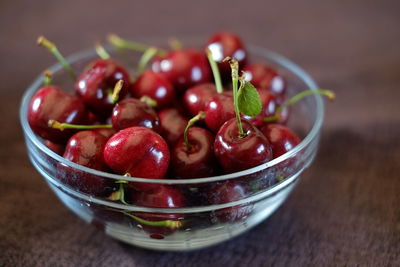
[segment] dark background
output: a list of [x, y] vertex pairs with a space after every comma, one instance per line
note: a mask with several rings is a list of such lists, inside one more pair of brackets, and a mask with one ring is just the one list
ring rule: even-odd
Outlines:
[[[400, 1], [269, 1], [127, 1], [44, 1], [0, 0], [0, 109], [1, 113], [0, 142], [0, 266], [245, 266], [346, 266], [400, 266], [400, 115]], [[82, 222], [60, 203], [28, 161], [18, 118], [18, 108], [22, 93], [37, 75], [56, 60], [43, 49], [35, 46], [37, 35], [43, 34], [55, 42], [66, 55], [87, 48], [111, 31], [131, 39], [153, 36], [174, 36], [197, 35], [205, 37], [222, 28], [236, 32], [247, 42], [272, 49], [295, 61], [313, 76], [321, 87], [334, 90], [337, 94], [337, 102], [327, 105], [327, 113], [319, 155], [287, 202], [270, 218], [249, 232], [229, 242], [204, 250], [188, 253], [166, 253], [149, 251], [121, 244]]]

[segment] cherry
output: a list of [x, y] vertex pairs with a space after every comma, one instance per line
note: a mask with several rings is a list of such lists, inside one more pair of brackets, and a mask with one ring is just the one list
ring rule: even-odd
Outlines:
[[[92, 169], [103, 171], [107, 171], [107, 166], [104, 161], [103, 156], [103, 151], [108, 138], [97, 132], [88, 130], [89, 131], [81, 131], [72, 136], [67, 143], [63, 157], [73, 162]], [[61, 163], [58, 165], [59, 177], [61, 181], [76, 188], [84, 193], [96, 195], [102, 195], [109, 186], [111, 189], [112, 182], [97, 176], [73, 169]]]
[[114, 105], [110, 97], [116, 84], [120, 80], [124, 81], [119, 95], [120, 98], [124, 98], [129, 89], [130, 83], [129, 73], [121, 66], [111, 59], [99, 59], [92, 62], [78, 78], [75, 84], [75, 90], [89, 108], [102, 117], [108, 116]]
[[186, 110], [191, 116], [195, 116], [197, 114], [201, 111], [204, 111], [206, 108], [206, 104], [211, 98], [213, 96], [217, 93], [215, 85], [211, 83], [205, 83], [190, 88], [186, 91], [182, 99]]
[[170, 146], [173, 146], [182, 135], [186, 126], [188, 122], [187, 118], [179, 112], [179, 110], [175, 108], [168, 108], [161, 110], [158, 114], [159, 118], [161, 127], [161, 134], [165, 139]]
[[158, 118], [157, 114], [152, 107], [145, 103], [137, 99], [133, 98], [126, 98], [116, 104], [113, 110], [111, 119], [112, 121], [113, 128], [118, 131], [129, 127], [136, 126], [142, 126], [146, 127], [155, 131], [159, 131], [160, 124]]
[[87, 112], [83, 103], [79, 98], [68, 94], [60, 88], [56, 86], [46, 86], [37, 91], [30, 101], [28, 111], [28, 121], [33, 131], [43, 138], [56, 143], [65, 143], [74, 132], [73, 130], [69, 130], [61, 131], [54, 129], [48, 125], [49, 120], [56, 120], [61, 122], [77, 124], [86, 123], [87, 117]]
[[263, 126], [260, 130], [266, 136], [270, 143], [272, 148], [273, 158], [276, 158], [284, 154], [292, 149], [300, 143], [300, 138], [292, 131], [288, 128], [282, 125], [278, 124], [268, 124]]
[[46, 147], [47, 147], [54, 152], [59, 155], [62, 155], [64, 153], [65, 147], [64, 145], [59, 144], [52, 142], [49, 140], [45, 140], [44, 143]]
[[[211, 187], [209, 194], [210, 204], [220, 204], [227, 203], [240, 200], [248, 196], [251, 190], [246, 186], [234, 181], [229, 181], [229, 182]], [[215, 211], [215, 215], [220, 221], [225, 222], [232, 222], [241, 220], [247, 217], [252, 211], [252, 207], [248, 204], [244, 204]]]
[[230, 119], [235, 117], [235, 111], [232, 94], [231, 92], [222, 92], [224, 93], [214, 95], [206, 104], [205, 111], [206, 115], [205, 122], [209, 129], [216, 133], [225, 122]]
[[170, 81], [168, 80], [162, 75], [158, 73], [149, 70], [141, 74], [132, 85], [131, 90], [132, 95], [137, 98], [141, 98], [143, 96], [147, 96], [153, 99], [157, 102], [157, 107], [162, 108], [169, 106], [173, 102], [174, 98], [174, 89]]
[[186, 49], [170, 51], [165, 57], [159, 57], [152, 63], [152, 70], [165, 76], [177, 90], [181, 92], [195, 85], [211, 81], [211, 73], [207, 59], [204, 53], [192, 48], [186, 48]]
[[[124, 129], [118, 132], [109, 139], [104, 148], [104, 159], [107, 165], [116, 172], [120, 174], [126, 174], [135, 177], [159, 179], [163, 178], [168, 168], [170, 157], [168, 146], [162, 137], [153, 131], [145, 127], [141, 127], [137, 126]], [[144, 190], [153, 186], [153, 184], [135, 183], [129, 183], [128, 185], [139, 190]]]
[[[183, 215], [174, 213], [153, 213], [135, 212], [133, 218], [140, 223], [144, 230], [150, 233], [150, 237], [157, 239], [161, 239], [166, 235], [172, 234], [182, 225]], [[133, 193], [133, 204], [135, 205], [153, 208], [181, 208], [185, 206], [185, 200], [183, 194], [175, 188], [168, 186], [160, 186], [153, 190], [146, 192], [137, 192]]]
[[230, 77], [230, 66], [228, 62], [222, 62], [226, 57], [230, 57], [234, 58], [238, 61], [241, 66], [245, 66], [247, 59], [247, 53], [245, 48], [242, 42], [238, 36], [232, 33], [226, 32], [218, 32], [211, 36], [206, 44], [207, 48], [211, 51], [212, 57], [218, 64], [222, 76], [226, 78]]
[[103, 129], [98, 129], [92, 130], [104, 136], [108, 139], [117, 132], [113, 129], [109, 129], [105, 128]]
[[244, 135], [242, 137], [239, 133], [239, 127], [236, 118], [233, 118], [223, 124], [216, 136], [214, 146], [215, 154], [219, 162], [226, 172], [231, 173], [255, 167], [272, 159], [272, 154], [271, 147], [266, 137], [253, 125], [248, 121], [241, 118]]
[[262, 63], [252, 63], [243, 68], [245, 79], [253, 84], [256, 88], [270, 91], [273, 94], [279, 96], [284, 96], [286, 91], [286, 82], [284, 78], [279, 74], [273, 68]]
[[176, 179], [209, 177], [215, 174], [216, 170], [215, 158], [213, 149], [214, 137], [208, 130], [197, 127], [191, 127], [187, 133], [188, 145], [182, 136], [171, 151], [171, 161], [172, 173]]

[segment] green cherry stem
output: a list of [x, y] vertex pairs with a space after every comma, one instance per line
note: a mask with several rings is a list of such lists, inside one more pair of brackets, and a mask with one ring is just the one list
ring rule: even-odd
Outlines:
[[110, 54], [106, 51], [104, 47], [99, 43], [99, 42], [95, 44], [95, 50], [99, 57], [102, 59], [106, 60], [111, 58]]
[[212, 54], [210, 50], [208, 49], [206, 49], [206, 54], [210, 65], [213, 73], [214, 78], [217, 91], [219, 94], [223, 92], [223, 88], [221, 78], [220, 72], [218, 66], [216, 62], [212, 57]]
[[197, 121], [205, 119], [206, 112], [200, 111], [197, 115], [190, 119], [184, 131], [184, 143], [187, 150], [190, 151], [194, 148], [193, 147], [189, 142], [188, 137], [188, 132], [189, 128], [197, 122]]
[[74, 82], [75, 82], [76, 78], [76, 75], [73, 70], [71, 66], [59, 51], [54, 43], [53, 43], [47, 39], [43, 36], [41, 36], [37, 39], [37, 43], [39, 46], [43, 46], [45, 47], [56, 57], [63, 67], [65, 71], [66, 71]]
[[275, 115], [266, 117], [263, 120], [266, 122], [271, 122], [279, 120], [281, 117], [281, 112], [285, 109], [291, 106], [299, 101], [304, 98], [311, 95], [322, 95], [326, 96], [329, 100], [334, 100], [336, 96], [334, 92], [330, 90], [320, 89], [316, 90], [306, 90], [299, 93], [294, 96], [287, 101], [282, 105], [278, 107], [275, 113]]
[[172, 229], [176, 229], [181, 227], [182, 226], [182, 222], [180, 221], [169, 220], [155, 221], [151, 221], [143, 219], [139, 217], [133, 215], [125, 211], [122, 212], [122, 213], [140, 223], [146, 225], [151, 226], [162, 227], [166, 227]]
[[238, 102], [238, 90], [239, 74], [238, 76], [239, 69], [239, 65], [237, 60], [233, 58], [228, 57], [223, 60], [224, 62], [228, 61], [231, 67], [232, 79], [233, 96], [234, 102], [234, 107], [238, 126], [239, 134], [240, 137], [244, 137], [245, 135], [242, 125], [241, 119], [240, 116], [240, 112]]
[[113, 128], [111, 124], [103, 125], [80, 125], [64, 123], [61, 123], [55, 120], [49, 120], [48, 122], [48, 126], [51, 128], [57, 129], [61, 131], [62, 131], [65, 129], [74, 129], [81, 130], [100, 129], [105, 129], [105, 128], [109, 129]]
[[45, 70], [43, 73], [44, 77], [44, 86], [50, 86], [52, 83], [52, 74], [49, 70]]
[[142, 55], [139, 61], [138, 66], [138, 71], [139, 75], [143, 73], [145, 70], [147, 65], [154, 56], [157, 55], [158, 51], [158, 49], [154, 47], [149, 47]]
[[145, 95], [143, 96], [139, 99], [140, 101], [145, 103], [150, 106], [154, 108], [156, 108], [158, 105], [157, 101], [148, 96]]
[[[109, 34], [107, 37], [108, 41], [114, 46], [119, 49], [126, 49], [133, 50], [139, 52], [145, 52], [150, 46], [136, 42], [130, 41], [123, 39], [115, 34]], [[167, 51], [158, 48], [156, 53], [160, 56], [165, 56], [167, 53]]]
[[115, 85], [113, 91], [108, 96], [111, 103], [114, 104], [118, 101], [119, 97], [119, 94], [123, 86], [124, 82], [123, 80], [119, 80]]
[[128, 183], [127, 182], [127, 181], [120, 180], [120, 181], [115, 182], [119, 184], [119, 189], [111, 194], [107, 199], [114, 201], [121, 201], [122, 203], [127, 205], [128, 204], [125, 200], [125, 191], [124, 184]]
[[183, 45], [181, 41], [176, 38], [170, 38], [169, 40], [168, 38], [168, 43], [171, 49], [174, 50], [179, 50], [183, 49]]

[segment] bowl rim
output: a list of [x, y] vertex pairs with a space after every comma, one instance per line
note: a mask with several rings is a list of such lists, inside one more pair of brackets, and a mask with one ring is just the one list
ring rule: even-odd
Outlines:
[[[172, 184], [196, 184], [229, 180], [252, 174], [274, 166], [294, 156], [311, 143], [318, 135], [322, 126], [324, 115], [324, 103], [322, 97], [317, 94], [312, 96], [316, 102], [316, 117], [311, 129], [296, 147], [275, 159], [243, 171], [215, 176], [201, 178], [181, 179], [154, 179], [134, 177], [129, 177], [96, 170], [74, 163], [64, 158], [51, 150], [42, 143], [39, 136], [34, 133], [28, 122], [27, 116], [29, 103], [32, 97], [41, 86], [43, 82], [43, 75], [39, 75], [24, 93], [21, 101], [19, 113], [21, 125], [26, 137], [39, 149], [50, 157], [57, 161], [75, 169], [105, 178], [135, 182], [140, 182], [174, 185]], [[304, 82], [309, 89], [314, 90], [318, 89], [316, 82], [312, 79], [310, 75], [295, 63], [283, 56], [275, 52], [258, 46], [248, 45], [248, 49], [253, 54], [261, 56], [291, 72]], [[66, 58], [69, 63], [72, 64], [87, 58], [92, 58], [97, 55], [94, 49], [87, 49], [80, 52], [74, 53]], [[53, 73], [61, 71], [62, 67], [60, 63], [57, 63], [48, 68]]]

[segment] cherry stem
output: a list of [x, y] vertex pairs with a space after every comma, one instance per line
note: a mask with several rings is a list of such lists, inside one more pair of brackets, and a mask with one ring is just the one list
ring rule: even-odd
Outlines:
[[125, 211], [122, 211], [122, 213], [140, 223], [146, 225], [151, 226], [162, 227], [166, 227], [172, 229], [176, 229], [181, 227], [182, 226], [182, 222], [180, 221], [169, 220], [155, 221], [151, 221], [143, 219], [139, 217], [133, 215]]
[[119, 97], [119, 94], [123, 86], [124, 82], [123, 80], [119, 80], [115, 85], [113, 90], [111, 94], [109, 94], [109, 99], [112, 104], [114, 104], [118, 101]]
[[[115, 34], [111, 34], [107, 36], [108, 41], [117, 48], [120, 49], [126, 49], [133, 50], [139, 52], [145, 52], [150, 46], [136, 42], [130, 41], [123, 39]], [[157, 54], [160, 56], [165, 56], [168, 52], [164, 50], [159, 48], [157, 50]]]
[[206, 54], [210, 65], [213, 73], [214, 78], [217, 91], [219, 94], [223, 92], [223, 88], [221, 78], [220, 72], [218, 66], [216, 62], [212, 57], [212, 52], [208, 49], [206, 49]]
[[120, 184], [119, 185], [119, 189], [111, 194], [107, 199], [114, 201], [121, 201], [122, 203], [127, 205], [128, 204], [125, 200], [125, 193], [124, 184], [128, 183], [126, 182], [128, 181], [117, 181], [116, 183]]
[[71, 66], [57, 48], [55, 44], [50, 41], [43, 36], [41, 36], [37, 39], [37, 43], [39, 46], [43, 46], [47, 48], [57, 59], [60, 62], [64, 69], [69, 75], [74, 82], [75, 82], [76, 78], [76, 75], [73, 70]]
[[76, 129], [81, 130], [100, 129], [105, 129], [103, 128], [111, 129], [112, 127], [111, 123], [110, 125], [80, 125], [64, 123], [61, 123], [55, 120], [49, 120], [48, 122], [48, 126], [55, 129], [62, 131], [65, 129]]
[[299, 93], [294, 96], [287, 101], [282, 105], [278, 107], [274, 115], [272, 116], [265, 117], [263, 120], [266, 122], [271, 122], [279, 120], [281, 117], [281, 112], [285, 109], [291, 106], [299, 101], [304, 98], [311, 95], [322, 95], [326, 96], [330, 100], [334, 100], [336, 96], [334, 92], [330, 90], [320, 89], [316, 90], [306, 90]]
[[233, 58], [228, 57], [223, 60], [224, 62], [228, 61], [231, 67], [232, 79], [232, 87], [233, 91], [234, 107], [238, 126], [239, 134], [240, 137], [244, 137], [245, 135], [242, 125], [241, 119], [240, 116], [240, 112], [238, 102], [238, 90], [239, 74], [238, 76], [239, 69], [239, 65], [237, 60]]
[[141, 74], [145, 71], [147, 65], [154, 56], [158, 53], [158, 49], [154, 47], [149, 47], [142, 55], [139, 61], [138, 66], [138, 73]]
[[145, 103], [150, 106], [154, 108], [158, 106], [158, 105], [157, 101], [148, 96], [145, 95], [141, 97], [140, 100], [140, 101]]
[[181, 41], [176, 38], [170, 38], [168, 41], [168, 43], [171, 49], [174, 50], [179, 50], [183, 49], [183, 45]]
[[193, 147], [189, 142], [188, 137], [188, 132], [189, 128], [197, 122], [197, 121], [205, 119], [206, 112], [200, 111], [197, 115], [190, 119], [184, 131], [184, 143], [187, 150], [190, 151], [194, 148]]
[[43, 73], [44, 77], [44, 86], [50, 86], [52, 83], [52, 74], [49, 70], [45, 70]]
[[111, 56], [110, 55], [100, 43], [96, 43], [95, 46], [95, 50], [99, 57], [102, 59], [106, 60], [111, 58]]

